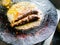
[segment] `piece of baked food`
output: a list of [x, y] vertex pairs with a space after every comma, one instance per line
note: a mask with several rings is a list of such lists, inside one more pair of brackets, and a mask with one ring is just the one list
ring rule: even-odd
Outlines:
[[[16, 4], [15, 4], [8, 10], [7, 15], [8, 19], [10, 23], [11, 27], [13, 27], [18, 30], [25, 30], [39, 26], [41, 24], [41, 20], [45, 17], [42, 15], [42, 13], [37, 7], [34, 3], [28, 2], [20, 2]], [[43, 18], [42, 19], [42, 17], [43, 17]]]

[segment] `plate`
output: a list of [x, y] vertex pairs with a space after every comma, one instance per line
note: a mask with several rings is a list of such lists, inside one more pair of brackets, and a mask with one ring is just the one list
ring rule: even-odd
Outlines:
[[[32, 45], [43, 41], [50, 37], [53, 32], [55, 32], [56, 27], [58, 22], [57, 19], [58, 21], [57, 14], [55, 7], [51, 4], [49, 0], [44, 1], [46, 0], [32, 0], [34, 1], [30, 0], [13, 0], [13, 2], [17, 2], [21, 1], [19, 2], [23, 1], [27, 1], [32, 2], [36, 4], [37, 4], [38, 8], [43, 12], [44, 12], [45, 15], [49, 17], [45, 17], [44, 22], [43, 20], [42, 24], [38, 30], [38, 31], [33, 32], [35, 31], [31, 31], [34, 33], [30, 33], [26, 34], [28, 35], [24, 34], [19, 35], [16, 37], [10, 33], [3, 31], [6, 30], [2, 25], [4, 24], [0, 21], [0, 39], [7, 43], [9, 43], [15, 45]], [[41, 29], [41, 27], [42, 27], [42, 28]]]

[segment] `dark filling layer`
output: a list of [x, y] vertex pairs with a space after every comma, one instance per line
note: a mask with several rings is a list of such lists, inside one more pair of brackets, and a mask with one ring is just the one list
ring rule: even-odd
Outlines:
[[25, 20], [21, 20], [23, 21], [17, 25], [14, 25], [14, 27], [19, 26], [25, 25], [25, 24], [33, 22], [38, 20], [40, 18], [38, 17], [33, 17], [28, 20], [30, 21]]
[[36, 14], [37, 16], [38, 12], [39, 11], [31, 11], [26, 14], [22, 15], [22, 17], [20, 17], [16, 20], [14, 21], [16, 22], [28, 16], [29, 15]]

